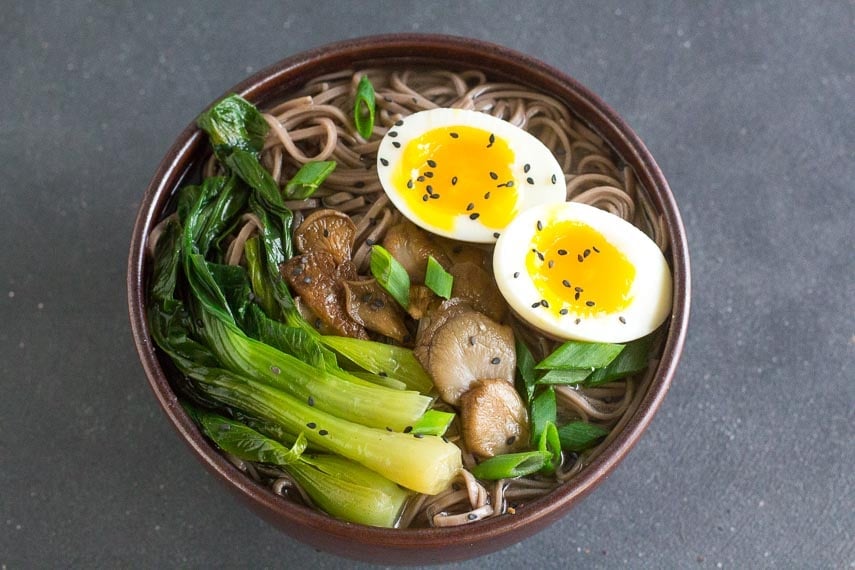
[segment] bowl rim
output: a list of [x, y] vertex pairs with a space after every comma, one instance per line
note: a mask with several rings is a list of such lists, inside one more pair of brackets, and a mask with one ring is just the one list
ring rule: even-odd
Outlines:
[[[641, 139], [609, 105], [571, 76], [525, 54], [483, 40], [438, 34], [386, 34], [369, 36], [327, 44], [291, 56], [264, 68], [226, 91], [240, 94], [260, 107], [327, 69], [367, 65], [392, 59], [397, 63], [430, 63], [451, 65], [462, 60], [465, 67], [487, 70], [494, 75], [503, 75], [511, 68], [523, 73], [523, 81], [558, 97], [612, 146], [626, 163], [634, 167], [635, 174], [655, 202], [668, 230], [673, 280], [673, 300], [666, 340], [657, 370], [634, 415], [607, 448], [568, 485], [564, 485], [518, 510], [515, 515], [490, 518], [463, 527], [412, 529], [382, 529], [343, 522], [284, 499], [246, 476], [214, 449], [183, 410], [158, 359], [145, 316], [148, 236], [172, 191], [179, 186], [207, 140], [193, 122], [183, 129], [162, 159], [144, 193], [132, 231], [127, 270], [128, 307], [133, 339], [150, 387], [169, 420], [200, 461], [221, 480], [250, 503], [254, 510], [301, 541], [347, 556], [375, 560], [369, 549], [399, 550], [399, 562], [419, 562], [413, 552], [449, 552], [448, 561], [491, 552], [528, 537], [564, 515], [609, 475], [635, 445], [662, 403], [676, 371], [688, 328], [690, 301], [690, 272], [687, 239], [675, 199], [663, 174]], [[367, 548], [354, 552], [331, 545], [329, 539], [358, 541]]]

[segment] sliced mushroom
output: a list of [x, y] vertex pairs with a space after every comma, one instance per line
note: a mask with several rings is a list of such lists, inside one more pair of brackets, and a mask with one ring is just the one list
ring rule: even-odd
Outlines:
[[497, 286], [494, 277], [481, 266], [471, 262], [454, 263], [449, 271], [453, 277], [452, 295], [470, 301], [474, 309], [485, 314], [492, 319], [500, 322], [504, 320], [508, 312], [508, 305]]
[[321, 252], [326, 252], [332, 255], [336, 264], [340, 264], [351, 259], [353, 243], [356, 232], [356, 226], [348, 215], [339, 211], [328, 209], [324, 209], [314, 212], [304, 219], [294, 233], [294, 245], [300, 253]]
[[449, 267], [450, 263], [443, 250], [428, 233], [407, 220], [389, 228], [383, 240], [382, 245], [406, 270], [412, 283], [424, 283], [426, 269], [428, 257], [432, 256], [445, 268]]
[[435, 241], [443, 250], [452, 265], [459, 263], [471, 262], [486, 270], [490, 270], [491, 262], [491, 250], [477, 245], [470, 244], [439, 236], [435, 236]]
[[404, 313], [400, 306], [375, 279], [355, 281], [344, 281], [343, 286], [345, 294], [345, 307], [351, 318], [368, 329], [403, 343], [411, 340], [404, 321]]
[[434, 306], [439, 304], [440, 298], [435, 295], [426, 285], [414, 284], [410, 286], [409, 295], [409, 302], [407, 311], [412, 318], [416, 320], [421, 320]]
[[458, 405], [461, 395], [468, 391], [473, 382], [487, 378], [499, 378], [512, 385], [516, 360], [513, 334], [510, 327], [500, 325], [483, 314], [474, 310], [465, 302], [454, 299], [454, 303], [446, 302], [431, 316], [428, 323], [419, 330], [414, 354], [432, 378], [442, 399], [452, 405]]
[[312, 325], [317, 330], [322, 334], [329, 335], [336, 334], [335, 331], [325, 324], [322, 319], [303, 302], [302, 298], [298, 296], [294, 299], [296, 308], [301, 317], [308, 323]]
[[483, 457], [487, 457], [524, 450], [529, 445], [529, 427], [528, 416], [525, 404], [513, 386], [504, 379], [484, 379], [475, 383], [460, 399], [460, 410], [464, 440], [470, 452]]
[[345, 307], [345, 295], [342, 282], [354, 273], [352, 263], [348, 262], [338, 265], [331, 253], [324, 251], [316, 251], [292, 258], [281, 266], [280, 271], [293, 290], [299, 294], [302, 300], [322, 321], [328, 327], [340, 335], [364, 339], [368, 338], [365, 328], [351, 318]]

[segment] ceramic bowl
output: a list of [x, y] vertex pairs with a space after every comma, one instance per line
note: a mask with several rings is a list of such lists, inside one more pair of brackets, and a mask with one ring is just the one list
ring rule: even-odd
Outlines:
[[209, 152], [207, 139], [193, 123], [183, 130], [164, 157], [143, 196], [133, 232], [128, 265], [128, 301], [134, 341], [151, 388], [173, 426], [205, 467], [253, 510], [292, 537], [319, 549], [365, 561], [408, 564], [447, 562], [466, 559], [496, 551], [525, 539], [564, 516], [615, 469], [643, 434], [660, 405], [674, 376], [688, 324], [690, 292], [689, 262], [686, 238], [677, 205], [662, 172], [638, 136], [606, 103], [567, 74], [523, 54], [482, 41], [449, 36], [408, 34], [367, 37], [333, 44], [290, 57], [250, 77], [227, 91], [238, 93], [260, 107], [269, 106], [314, 77], [339, 70], [367, 66], [425, 65], [435, 67], [478, 69], [494, 79], [509, 79], [556, 97], [609, 144], [624, 163], [631, 167], [664, 220], [669, 236], [668, 259], [674, 272], [673, 305], [663, 350], [654, 375], [631, 418], [607, 448], [575, 478], [544, 497], [516, 509], [516, 514], [499, 516], [461, 527], [413, 529], [382, 529], [341, 522], [280, 497], [267, 488], [254, 482], [225, 459], [201, 434], [178, 403], [163, 355], [156, 350], [146, 320], [146, 285], [151, 269], [146, 253], [147, 237], [163, 214], [172, 193], [197, 170]]

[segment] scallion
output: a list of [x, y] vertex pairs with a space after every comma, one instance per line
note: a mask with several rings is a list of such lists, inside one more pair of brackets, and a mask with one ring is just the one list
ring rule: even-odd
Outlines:
[[446, 299], [450, 299], [453, 282], [453, 278], [436, 260], [433, 256], [428, 256], [427, 267], [425, 277], [425, 285], [439, 296]]
[[540, 440], [542, 434], [548, 423], [555, 424], [557, 416], [557, 405], [555, 393], [553, 388], [549, 387], [536, 396], [531, 403], [531, 431], [532, 443], [536, 445]]
[[310, 197], [319, 187], [323, 182], [336, 168], [336, 161], [312, 161], [304, 164], [295, 174], [287, 184], [283, 192], [287, 198], [298, 200]]
[[544, 385], [570, 385], [582, 383], [591, 375], [591, 369], [570, 369], [568, 370], [548, 370], [537, 382], [537, 384]]
[[373, 86], [367, 76], [363, 75], [360, 80], [357, 88], [354, 106], [354, 123], [357, 131], [363, 138], [367, 139], [371, 136], [375, 120], [375, 111], [376, 107], [375, 98], [375, 92]]
[[371, 252], [370, 265], [371, 273], [386, 291], [404, 308], [408, 308], [409, 300], [410, 279], [404, 267], [382, 246], [374, 245]]
[[567, 341], [554, 351], [545, 359], [536, 365], [535, 369], [558, 369], [562, 370], [573, 369], [590, 369], [606, 367], [625, 347], [621, 344], [597, 343], [574, 341]]
[[581, 421], [574, 421], [558, 428], [558, 436], [563, 450], [577, 452], [583, 451], [591, 447], [600, 439], [608, 435], [609, 431], [599, 426]]
[[484, 480], [495, 480], [520, 477], [535, 473], [544, 467], [550, 454], [539, 451], [531, 451], [511, 454], [498, 455], [484, 461], [475, 466], [471, 471], [476, 478]]

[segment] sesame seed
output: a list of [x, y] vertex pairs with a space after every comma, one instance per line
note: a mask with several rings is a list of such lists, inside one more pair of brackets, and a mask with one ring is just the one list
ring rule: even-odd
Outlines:
[[585, 249], [583, 253], [583, 257], [587, 257], [589, 256], [591, 252], [590, 249]]
[[310, 422], [306, 424], [307, 427], [311, 429], [315, 429], [316, 427], [316, 423], [314, 422]]
[[530, 170], [531, 166], [529, 163], [525, 163], [527, 164], [524, 164], [524, 173], [528, 173]]
[[513, 275], [514, 278], [518, 278], [520, 274], [520, 272], [515, 272]]
[[410, 433], [413, 429], [413, 427], [411, 426], [407, 426], [403, 429], [403, 433]]
[[499, 238], [501, 234], [498, 232], [493, 232], [493, 237], [497, 239]]
[[580, 318], [576, 318], [578, 319], [575, 319], [575, 324], [577, 325], [581, 323], [581, 319]]
[[423, 182], [425, 181], [425, 177], [424, 176], [420, 176], [416, 178], [417, 182]]
[[557, 177], [554, 173], [551, 178], [552, 185], [553, 183], [554, 185], [557, 181]]
[[370, 302], [373, 296], [371, 293], [366, 293], [362, 295], [361, 300], [361, 301], [366, 303]]
[[426, 171], [425, 173], [424, 171], [424, 176], [427, 178], [432, 178], [434, 174], [430, 171]]
[[453, 247], [452, 252], [455, 254], [459, 254], [463, 251], [463, 247], [459, 245], [457, 245]]
[[580, 296], [580, 293], [577, 291], [574, 296], [575, 301], [576, 300], [579, 300]]
[[293, 277], [294, 276], [299, 276], [303, 271], [303, 267], [301, 266], [295, 266], [291, 273]]
[[541, 305], [545, 308], [549, 308], [549, 303], [547, 302], [548, 301], [544, 299], [542, 300], [541, 301]]
[[626, 324], [626, 320], [625, 317], [621, 316], [620, 315], [618, 319], [622, 324]]
[[387, 429], [385, 430], [391, 432], [393, 431], [392, 428], [387, 426], [385, 429]]
[[427, 162], [428, 166], [432, 168], [436, 168], [437, 165], [435, 161], [429, 159]]
[[469, 211], [473, 210], [475, 206], [473, 202], [472, 204], [471, 202], [467, 205], [466, 210]]
[[489, 143], [487, 146], [488, 148], [492, 146], [494, 144], [495, 140], [495, 135], [491, 133], [489, 137]]
[[492, 178], [490, 179], [496, 180], [498, 179], [498, 175], [494, 172], [490, 171], [489, 174], [489, 176]]
[[451, 132], [449, 133], [451, 137], [456, 139], [457, 138], [459, 137], [459, 134], [455, 132]]
[[586, 301], [586, 306], [591, 307], [593, 307], [595, 304], [595, 302], [593, 301]]
[[516, 436], [514, 436], [512, 435], [506, 439], [506, 445], [512, 445], [516, 440]]
[[401, 143], [397, 141], [393, 141], [392, 144], [394, 148], [401, 148]]
[[481, 216], [480, 215], [479, 213], [473, 213], [468, 217], [472, 220], [474, 220]]
[[540, 306], [540, 301], [537, 301], [531, 305], [531, 308], [536, 308]]
[[388, 136], [393, 138], [398, 136], [398, 133], [395, 131], [389, 131], [387, 134]]
[[568, 310], [567, 308], [562, 308], [559, 312], [560, 315], [567, 315], [569, 311]]
[[281, 369], [279, 367], [275, 366], [271, 366], [270, 369], [272, 373], [277, 375], [281, 373]]
[[538, 231], [542, 231], [543, 227], [542, 221], [538, 220], [536, 226]]
[[582, 287], [575, 287], [574, 289], [575, 291], [580, 293], [584, 291]]
[[565, 287], [569, 288], [571, 287], [571, 283], [568, 280], [564, 279], [566, 280], [562, 280], [562, 285]]
[[474, 513], [470, 513], [467, 515], [467, 519], [471, 521], [473, 521], [477, 519], [478, 517], [478, 515]]
[[527, 183], [531, 185], [535, 184], [533, 178], [529, 177], [527, 177], [526, 180]]
[[554, 267], [554, 260], [550, 260], [548, 263], [548, 268], [550, 269]]
[[425, 189], [428, 194], [432, 194], [433, 193], [433, 189], [432, 185], [426, 185]]
[[499, 357], [493, 357], [495, 358], [491, 359], [491, 364], [496, 365], [500, 364], [501, 360]]
[[423, 201], [427, 202], [429, 198], [429, 195], [425, 194], [422, 198]]
[[484, 194], [484, 199], [489, 199], [491, 194], [489, 191]]
[[429, 196], [433, 199], [438, 199], [440, 198], [440, 194], [439, 193], [435, 193]]
[[514, 181], [512, 180], [510, 180], [505, 183], [506, 188], [507, 187], [510, 188], [514, 186]]
[[327, 434], [330, 433], [326, 430], [322, 429], [318, 431], [318, 435], [323, 436], [329, 435]]
[[378, 372], [378, 376], [383, 377], [388, 377], [388, 375], [384, 370], [383, 372], [382, 370]]
[[381, 299], [377, 298], [372, 302], [372, 306], [376, 309], [381, 309], [385, 306], [385, 302]]
[[363, 181], [357, 181], [354, 183], [354, 187], [360, 189], [365, 187], [365, 182]]
[[415, 97], [411, 97], [411, 101], [414, 103], [418, 103], [418, 99]]
[[413, 434], [414, 438], [421, 439], [425, 436], [424, 435], [419, 433], [415, 433], [417, 434]]
[[470, 336], [468, 339], [470, 346], [474, 346], [476, 342], [474, 336]]
[[329, 237], [329, 230], [326, 228], [324, 228], [322, 232], [323, 236], [325, 237]]
[[313, 280], [312, 279], [310, 276], [307, 276], [303, 278], [303, 282], [306, 284], [311, 284]]
[[456, 185], [459, 177], [455, 176], [453, 178], [452, 176], [451, 183], [452, 185]]
[[592, 246], [593, 251], [597, 253], [600, 253], [600, 251], [596, 246]]
[[544, 261], [544, 256], [541, 252], [537, 251], [535, 251], [536, 254], [540, 261]]
[[307, 404], [311, 407], [312, 407], [315, 405], [315, 401], [313, 397], [314, 396], [309, 396], [307, 400]]
[[557, 251], [558, 255], [562, 256], [567, 255], [568, 252], [567, 251], [563, 249], [560, 249]]
[[320, 329], [322, 324], [322, 322], [320, 318], [316, 318], [314, 322], [314, 326], [316, 329]]
[[387, 166], [389, 165], [389, 161], [384, 158], [381, 158], [380, 161], [383, 166]]
[[409, 181], [408, 179], [407, 185], [406, 185], [408, 189], [412, 189], [414, 186], [413, 180], [411, 178]]
[[399, 127], [403, 125], [404, 123], [405, 122], [401, 119], [400, 119], [394, 123], [394, 125]]
[[577, 258], [579, 262], [583, 262], [583, 258], [584, 259], [582, 255], [580, 254], [576, 256], [578, 257]]

